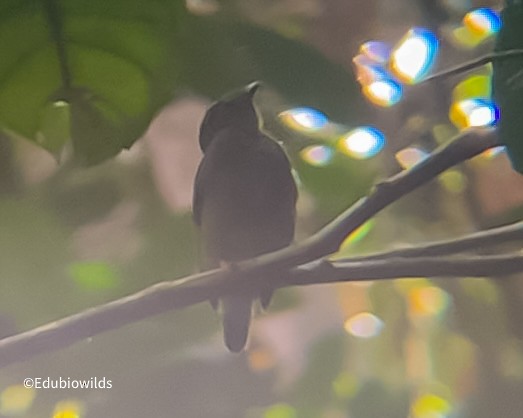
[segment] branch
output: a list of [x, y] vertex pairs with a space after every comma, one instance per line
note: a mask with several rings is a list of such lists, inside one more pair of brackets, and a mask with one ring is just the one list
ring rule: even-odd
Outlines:
[[[210, 295], [220, 295], [234, 290], [248, 289], [259, 284], [254, 276], [239, 279], [235, 272], [215, 270], [176, 281], [159, 283], [133, 295], [109, 303], [11, 337], [0, 340], [0, 369], [13, 363], [26, 360], [38, 354], [63, 348], [81, 340], [171, 309], [179, 309], [207, 300]], [[500, 276], [523, 272], [523, 254], [512, 255], [458, 258], [446, 257], [421, 257], [413, 259], [396, 259], [363, 261], [339, 260], [332, 262], [325, 260], [315, 261], [291, 270], [286, 275], [270, 279], [267, 283], [277, 288], [298, 285], [323, 284], [337, 282], [347, 282], [415, 277], [475, 277]]]
[[320, 284], [338, 282], [372, 281], [405, 278], [430, 277], [434, 278], [477, 277], [498, 277], [523, 272], [523, 255], [516, 253], [507, 255], [479, 256], [473, 256], [456, 258], [451, 256], [439, 257], [418, 257], [411, 259], [398, 258], [357, 261], [346, 259], [333, 261], [323, 260], [312, 262], [291, 271], [284, 284], [279, 286]]
[[473, 70], [479, 67], [490, 63], [493, 61], [504, 60], [513, 57], [523, 56], [523, 49], [515, 49], [513, 50], [499, 51], [491, 53], [470, 61], [458, 65], [424, 78], [419, 84], [447, 78]]
[[478, 129], [465, 131], [449, 142], [438, 148], [425, 160], [417, 165], [394, 176], [376, 185], [369, 195], [361, 199], [318, 232], [304, 241], [298, 246], [291, 246], [279, 251], [237, 264], [243, 271], [249, 273], [262, 268], [269, 273], [306, 263], [326, 256], [336, 252], [346, 237], [352, 232], [383, 209], [419, 187], [433, 179], [446, 170], [483, 152], [488, 149], [499, 145], [495, 131], [491, 129]]
[[441, 241], [415, 247], [384, 252], [373, 254], [366, 256], [350, 258], [351, 261], [367, 261], [381, 259], [417, 257], [423, 257], [454, 254], [462, 252], [473, 251], [483, 248], [495, 246], [511, 242], [523, 242], [523, 220], [522, 221], [509, 225], [475, 233], [456, 239]]
[[[237, 264], [235, 271], [214, 270], [191, 276], [184, 279], [159, 283], [134, 294], [17, 335], [0, 340], [0, 367], [28, 359], [38, 354], [63, 348], [81, 340], [169, 310], [178, 309], [219, 297], [231, 292], [260, 286], [258, 279], [261, 275], [280, 278], [269, 283], [277, 287], [292, 285], [292, 281], [285, 281], [291, 268], [322, 258], [335, 252], [348, 234], [384, 208], [454, 165], [473, 157], [487, 149], [497, 145], [496, 136], [492, 130], [482, 131], [467, 131], [448, 144], [434, 152], [429, 158], [411, 169], [404, 171], [377, 185], [367, 198], [363, 198], [320, 231], [301, 244]], [[364, 277], [364, 266], [371, 267], [379, 264], [386, 273], [384, 262], [348, 265], [357, 269], [359, 277]], [[317, 283], [323, 283], [325, 279], [316, 274]], [[313, 282], [310, 278], [302, 282], [309, 284]], [[423, 270], [419, 270], [415, 276], [423, 275]]]

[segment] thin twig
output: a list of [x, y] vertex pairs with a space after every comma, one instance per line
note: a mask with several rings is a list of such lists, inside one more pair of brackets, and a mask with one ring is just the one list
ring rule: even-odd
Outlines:
[[430, 243], [425, 245], [419, 245], [415, 247], [377, 253], [365, 256], [350, 258], [351, 261], [365, 261], [381, 259], [416, 257], [424, 257], [440, 255], [449, 255], [458, 253], [474, 251], [511, 242], [523, 242], [523, 220], [516, 223], [484, 231], [477, 232], [460, 238]]
[[514, 57], [523, 57], [523, 50], [519, 49], [515, 49], [511, 50], [493, 52], [478, 58], [458, 65], [434, 74], [423, 79], [419, 84], [420, 84], [437, 80], [447, 78], [467, 72], [497, 60], [502, 60]]
[[[496, 137], [493, 131], [471, 131], [463, 134], [450, 143], [435, 152], [422, 163], [379, 184], [368, 197], [362, 199], [320, 231], [302, 244], [237, 264], [233, 271], [214, 270], [170, 282], [162, 282], [134, 294], [14, 336], [8, 337], [0, 341], [0, 367], [31, 358], [35, 355], [63, 348], [87, 338], [169, 310], [179, 309], [236, 291], [260, 286], [258, 277], [278, 277], [280, 281], [269, 282], [276, 287], [291, 285], [292, 281], [286, 281], [290, 270], [298, 266], [324, 257], [336, 251], [346, 236], [360, 225], [384, 208], [454, 165], [466, 160], [497, 144]], [[417, 275], [430, 275], [430, 270], [423, 269], [421, 264]], [[380, 264], [385, 272], [382, 261], [366, 263], [368, 268]], [[325, 278], [317, 275], [317, 283], [325, 283]], [[359, 264], [359, 277], [363, 276], [363, 264]], [[313, 283], [310, 275], [307, 284]]]

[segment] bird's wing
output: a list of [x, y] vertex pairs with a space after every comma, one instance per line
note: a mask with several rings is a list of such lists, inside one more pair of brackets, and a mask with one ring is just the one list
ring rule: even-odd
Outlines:
[[285, 151], [277, 142], [268, 136], [262, 133], [263, 141], [260, 141], [263, 151], [266, 155], [265, 159], [270, 167], [267, 171], [271, 176], [277, 180], [281, 188], [288, 192], [284, 194], [295, 209], [296, 199], [297, 201], [297, 187], [292, 172], [292, 167]]
[[204, 194], [203, 187], [203, 183], [202, 179], [205, 177], [205, 173], [207, 169], [207, 165], [204, 157], [199, 166], [195, 179], [193, 191], [193, 202], [192, 207], [193, 219], [196, 225], [201, 226], [201, 216], [203, 204], [203, 198]]

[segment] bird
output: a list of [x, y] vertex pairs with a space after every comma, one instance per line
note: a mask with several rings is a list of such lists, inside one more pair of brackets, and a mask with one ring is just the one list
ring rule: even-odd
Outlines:
[[[193, 193], [193, 219], [200, 231], [203, 255], [208, 269], [225, 265], [233, 266], [237, 262], [281, 249], [291, 244], [294, 238], [297, 194], [297, 188], [289, 159], [280, 144], [262, 132], [253, 101], [256, 92], [260, 86], [260, 82], [253, 82], [231, 97], [230, 95], [212, 104], [205, 114], [199, 130], [199, 143], [203, 156], [195, 177]], [[258, 291], [233, 291], [222, 298], [218, 304], [221, 310], [225, 345], [232, 352], [241, 352], [246, 346], [254, 301], [260, 298], [263, 308], [268, 305], [272, 291], [269, 287]]]

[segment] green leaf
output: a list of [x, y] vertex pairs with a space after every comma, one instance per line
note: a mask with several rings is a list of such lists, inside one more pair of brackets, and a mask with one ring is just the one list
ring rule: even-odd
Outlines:
[[41, 129], [37, 134], [37, 142], [44, 148], [59, 157], [59, 153], [64, 145], [70, 138], [70, 108], [68, 103], [63, 101], [58, 101], [53, 103], [49, 103], [42, 109], [40, 121], [39, 119]]
[[114, 267], [104, 262], [77, 262], [79, 263], [74, 263], [69, 266], [69, 273], [76, 283], [83, 287], [84, 289], [93, 290], [101, 290], [113, 288], [119, 283], [119, 275]]
[[3, 0], [0, 9], [0, 41], [2, 56], [0, 63], [0, 126], [9, 133], [26, 138], [57, 154], [68, 138], [69, 118], [62, 107], [58, 115], [56, 104], [66, 102], [70, 105], [71, 133], [75, 155], [81, 160], [89, 164], [97, 163], [131, 146], [147, 127], [152, 117], [171, 97], [178, 76], [175, 47], [179, 20], [183, 15], [183, 1], [157, 0], [146, 2], [139, 0], [90, 0], [33, 0], [29, 1]]
[[76, 158], [87, 164], [95, 164], [115, 155], [124, 148], [129, 148], [145, 130], [156, 112], [174, 96], [175, 88], [183, 87], [216, 98], [255, 79], [262, 80], [283, 94], [292, 104], [317, 107], [339, 122], [361, 121], [361, 112], [366, 108], [352, 74], [341, 66], [331, 62], [311, 47], [257, 26], [224, 20], [216, 17], [204, 18], [187, 15], [182, 0], [92, 0], [88, 2], [80, 0], [5, 0], [0, 7], [0, 41], [2, 57], [0, 64], [0, 127], [13, 136], [25, 137], [57, 155], [71, 137]]
[[[506, 144], [513, 168], [523, 174], [523, 118], [521, 118], [521, 109], [523, 109], [523, 57], [519, 56], [493, 61], [493, 93], [500, 110], [501, 116], [499, 123], [499, 134], [502, 142]], [[523, 48], [523, 3], [509, 0], [501, 14], [503, 25], [498, 35], [495, 50], [499, 52]]]

